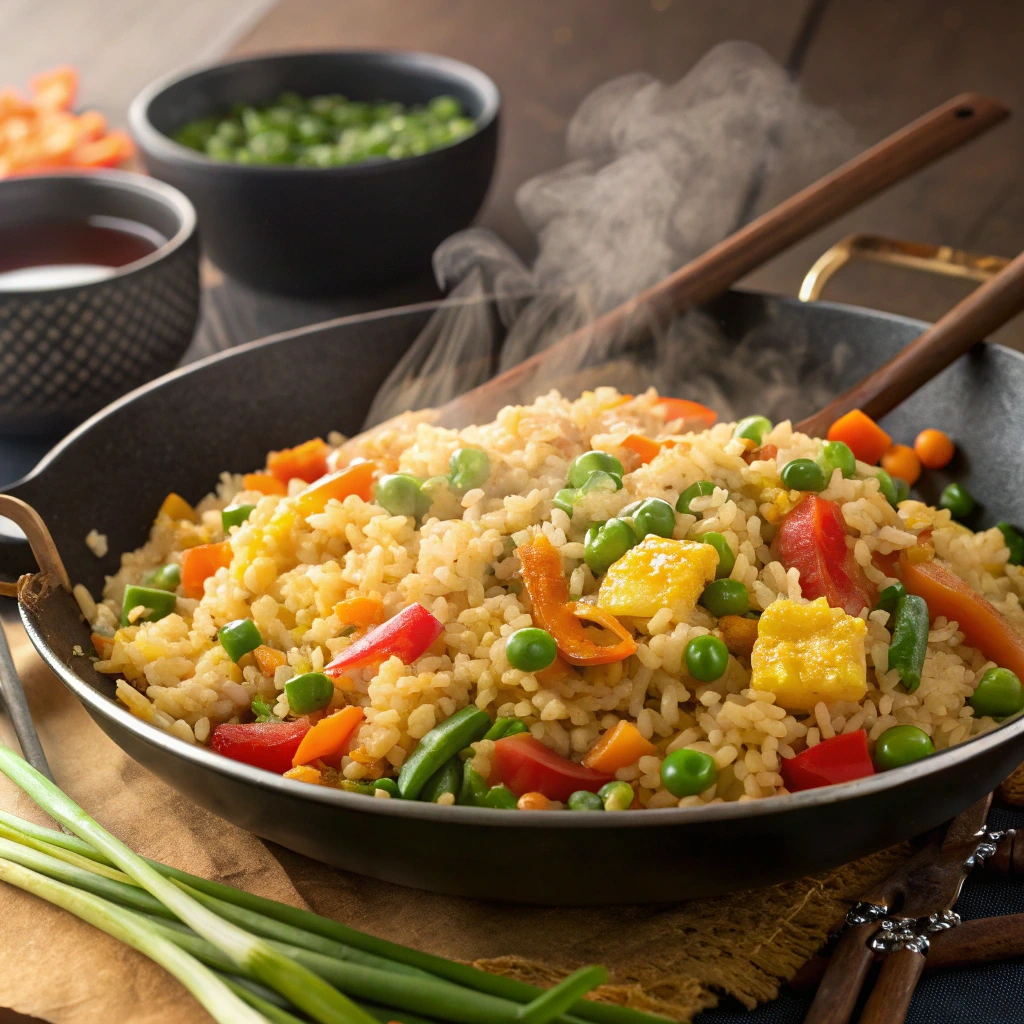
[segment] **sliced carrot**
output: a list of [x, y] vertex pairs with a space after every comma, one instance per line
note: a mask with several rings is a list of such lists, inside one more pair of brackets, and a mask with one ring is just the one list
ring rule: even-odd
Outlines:
[[267, 459], [267, 471], [285, 483], [294, 478], [299, 478], [309, 483], [313, 483], [328, 472], [327, 457], [331, 450], [321, 438], [314, 438], [293, 448], [270, 452]]
[[232, 555], [230, 543], [225, 541], [219, 543], [200, 545], [184, 550], [180, 558], [182, 583], [186, 597], [197, 599], [203, 598], [205, 580], [214, 575], [220, 568], [230, 566]]
[[322, 512], [331, 499], [342, 501], [351, 495], [356, 495], [366, 502], [371, 497], [376, 466], [374, 462], [359, 462], [322, 478], [299, 494], [296, 500], [296, 505], [299, 512], [304, 517]]
[[306, 765], [299, 765], [290, 769], [284, 773], [284, 777], [307, 783], [316, 784], [320, 784], [321, 780], [321, 772], [313, 767]]
[[286, 664], [287, 659], [284, 653], [266, 645], [261, 645], [252, 653], [260, 671], [263, 675], [271, 678], [275, 675], [277, 668]]
[[287, 495], [288, 491], [287, 485], [276, 477], [268, 473], [250, 473], [243, 476], [243, 489], [247, 491], [255, 491], [267, 495]]
[[629, 434], [622, 442], [622, 446], [635, 452], [639, 457], [641, 465], [645, 465], [654, 459], [661, 450], [662, 444], [644, 435], [638, 434]]
[[322, 757], [327, 757], [337, 753], [343, 746], [364, 718], [363, 708], [355, 706], [348, 706], [316, 723], [304, 736], [293, 758], [293, 766], [303, 765]]
[[922, 468], [920, 459], [913, 449], [906, 445], [894, 444], [882, 457], [881, 463], [883, 468], [891, 477], [903, 479], [908, 485], [913, 486], [920, 477]]
[[948, 435], [939, 429], [929, 428], [920, 432], [915, 440], [914, 449], [922, 465], [929, 469], [941, 469], [948, 465], [952, 460], [955, 454], [955, 445]]
[[78, 87], [78, 73], [73, 67], [65, 65], [41, 73], [31, 78], [29, 83], [33, 96], [32, 103], [37, 108], [51, 110], [68, 110], [74, 101]]
[[635, 725], [622, 719], [598, 740], [583, 759], [584, 766], [594, 770], [610, 774], [636, 763], [640, 757], [655, 754], [657, 750], [653, 743], [643, 737]]
[[704, 429], [711, 428], [717, 421], [718, 415], [715, 411], [700, 403], [689, 400], [671, 397], [663, 397], [654, 403], [654, 407], [664, 410], [666, 423], [679, 420], [694, 421], [702, 424]]
[[828, 440], [845, 442], [857, 459], [875, 466], [892, 445], [892, 437], [860, 409], [854, 409], [834, 422], [828, 432]]
[[104, 660], [109, 659], [114, 647], [114, 638], [91, 632], [90, 639], [94, 649], [99, 657]]
[[174, 520], [186, 520], [192, 522], [196, 521], [196, 511], [188, 502], [175, 492], [171, 492], [165, 498], [158, 511], [158, 515], [165, 515]]
[[88, 110], [77, 117], [76, 126], [80, 143], [91, 142], [102, 137], [107, 127], [106, 118], [97, 110]]
[[344, 600], [335, 605], [334, 611], [343, 625], [354, 625], [364, 627], [377, 624], [384, 620], [384, 610], [382, 601], [373, 597], [358, 596]]
[[111, 131], [101, 138], [80, 144], [71, 151], [69, 163], [73, 166], [83, 168], [97, 168], [114, 167], [133, 156], [135, 149], [130, 137], [124, 131]]

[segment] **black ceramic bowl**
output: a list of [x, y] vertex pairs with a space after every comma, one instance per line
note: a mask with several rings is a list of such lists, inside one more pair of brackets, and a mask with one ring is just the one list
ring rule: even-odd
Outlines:
[[0, 291], [0, 434], [30, 434], [64, 432], [117, 397], [175, 367], [192, 339], [199, 311], [198, 245], [195, 211], [185, 196], [171, 187], [137, 174], [118, 171], [94, 171], [10, 178], [0, 182], [0, 230], [53, 221], [111, 218], [136, 222], [167, 241], [156, 250], [98, 280], [70, 286]]
[[[198, 208], [206, 249], [215, 263], [229, 274], [256, 288], [292, 295], [341, 294], [382, 287], [429, 268], [432, 251], [444, 238], [469, 224], [481, 206], [493, 173], [498, 135], [499, 93], [493, 81], [475, 68], [448, 58], [421, 53], [381, 51], [334, 51], [263, 56], [212, 66], [151, 84], [132, 103], [128, 119], [151, 173], [183, 190]], [[441, 94], [454, 95], [478, 125], [477, 132], [447, 147], [420, 156], [330, 168], [243, 165], [217, 162], [169, 137], [188, 121], [225, 112], [235, 103], [265, 104], [289, 89], [306, 96], [338, 92], [352, 99], [423, 103]]]

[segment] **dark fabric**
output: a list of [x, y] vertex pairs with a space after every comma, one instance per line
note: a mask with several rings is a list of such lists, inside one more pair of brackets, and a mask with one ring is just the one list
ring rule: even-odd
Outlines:
[[[911, 1005], [906, 1024], [1011, 1024], [1024, 1021], [1024, 960], [946, 971], [923, 977]], [[956, 909], [964, 920], [1024, 912], [1024, 884], [979, 876], [968, 879]], [[784, 991], [776, 1001], [749, 1012], [733, 1004], [706, 1011], [695, 1018], [695, 1024], [801, 1024], [811, 999]], [[1014, 828], [1024, 831], [1024, 811], [994, 808], [989, 817], [989, 826], [997, 829]]]

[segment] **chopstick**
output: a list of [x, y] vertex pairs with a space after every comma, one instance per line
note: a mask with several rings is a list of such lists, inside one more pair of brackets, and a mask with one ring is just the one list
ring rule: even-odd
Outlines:
[[0, 696], [11, 720], [14, 731], [22, 752], [28, 763], [52, 782], [53, 778], [28, 706], [26, 695], [14, 663], [2, 623], [0, 623]]
[[965, 93], [946, 102], [762, 215], [657, 284], [546, 349], [439, 408], [436, 423], [453, 428], [491, 417], [499, 406], [535, 397], [524, 392], [553, 355], [569, 353], [598, 341], [616, 340], [624, 343], [646, 334], [656, 319], [665, 319], [716, 297], [741, 278], [798, 241], [997, 124], [1009, 115], [1009, 109], [996, 100], [976, 93]]

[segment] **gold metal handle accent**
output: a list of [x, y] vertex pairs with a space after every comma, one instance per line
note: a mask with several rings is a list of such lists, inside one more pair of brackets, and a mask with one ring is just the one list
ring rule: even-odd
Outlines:
[[989, 280], [1007, 265], [1009, 260], [1001, 257], [977, 254], [945, 246], [909, 242], [871, 234], [853, 234], [839, 241], [819, 257], [804, 277], [799, 292], [800, 301], [812, 301], [820, 298], [827, 282], [839, 269], [851, 262], [871, 262], [897, 266], [934, 274], [982, 282]]
[[[8, 495], [0, 495], [0, 516], [10, 519], [24, 532], [39, 566], [41, 575], [55, 579], [61, 587], [70, 592], [71, 588], [70, 580], [49, 530], [35, 509], [23, 501]], [[32, 577], [24, 576], [15, 583], [0, 583], [0, 596], [18, 597], [23, 584]]]

